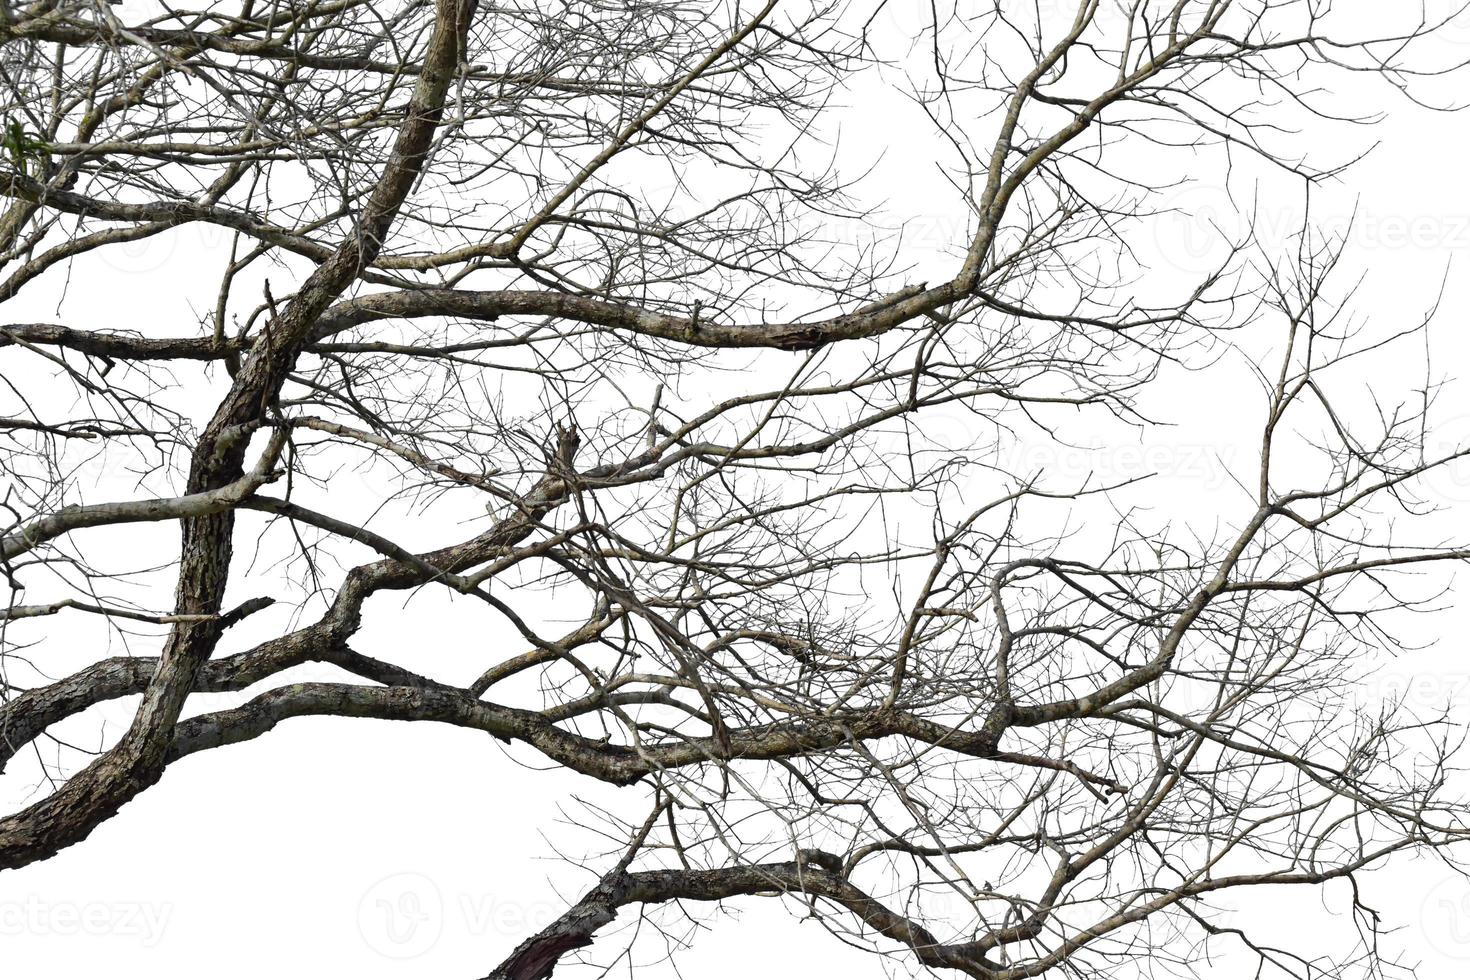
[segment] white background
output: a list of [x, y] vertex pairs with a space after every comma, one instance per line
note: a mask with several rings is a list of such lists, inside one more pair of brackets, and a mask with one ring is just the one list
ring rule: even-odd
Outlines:
[[[0, 974], [19, 978], [349, 976], [370, 980], [453, 980], [482, 976], [594, 879], [556, 858], [554, 847], [576, 848], [575, 797], [603, 801], [610, 791], [475, 733], [439, 726], [302, 718], [250, 743], [189, 757], [85, 841], [38, 865], [0, 875]], [[1470, 116], [1432, 113], [1378, 89], [1373, 92], [1390, 116], [1375, 128], [1327, 127], [1312, 136], [1313, 150], [1346, 157], [1376, 140], [1377, 149], [1313, 202], [1318, 223], [1348, 232], [1346, 266], [1367, 276], [1352, 305], [1361, 317], [1387, 330], [1416, 322], [1449, 279], [1431, 333], [1434, 374], [1459, 376], [1470, 352], [1470, 192], [1466, 185]], [[1194, 520], [1227, 514], [1233, 469], [1249, 465], [1260, 402], [1240, 399], [1241, 368], [1226, 361], [1210, 374], [1163, 380], [1148, 402], [1174, 425], [1128, 440], [1113, 433], [1072, 433], [1082, 449], [1037, 458], [1055, 470], [1100, 468], [1125, 477], [1156, 469], [1152, 505]], [[196, 322], [188, 282], [214, 283], [228, 243], [210, 229], [192, 226], [139, 245], [73, 285], [61, 307], [28, 299], [5, 308], [6, 320], [33, 315], [81, 327], [127, 328], [164, 336]], [[686, 977], [880, 976], [911, 971], [911, 959], [884, 962], [850, 949], [776, 900], [752, 898], [711, 916], [675, 964]], [[924, 246], [940, 252], [959, 230], [950, 189], [939, 180], [913, 179], [933, 164], [933, 136], [905, 105], [873, 82], [855, 97], [842, 152], [856, 162], [883, 158], [865, 189]], [[1440, 867], [1421, 862], [1372, 874], [1369, 900], [1398, 931], [1385, 942], [1432, 980], [1462, 976], [1470, 966], [1470, 887]], [[1433, 646], [1386, 666], [1379, 682], [1425, 705], [1448, 704], [1470, 722], [1469, 614], [1451, 603], [1409, 626], [1413, 638]], [[1240, 230], [1231, 196], [1208, 174], [1176, 199], [1183, 214], [1140, 247], [1183, 280], [1203, 270], [1214, 225]], [[1345, 907], [1340, 893], [1264, 892], [1251, 895], [1238, 920], [1304, 941], [1334, 936]], [[372, 605], [364, 631], [380, 642], [420, 646], [417, 663], [443, 665], [442, 653], [484, 639], [471, 619], [399, 614], [393, 600]], [[1268, 245], [1296, 231], [1301, 201], [1287, 189], [1263, 188], [1257, 230]], [[1424, 348], [1411, 346], [1374, 364], [1378, 392], [1410, 392], [1424, 383]], [[1438, 526], [1446, 536], [1470, 525], [1469, 469], [1433, 484], [1447, 510]], [[1441, 407], [1445, 444], [1470, 440], [1470, 386], [1452, 384]], [[0, 783], [3, 805], [16, 810], [43, 792], [20, 767]], [[1200, 971], [1213, 976], [1246, 976], [1254, 960], [1228, 957]], [[1446, 33], [1441, 52], [1470, 51], [1469, 20]], [[622, 951], [619, 935], [605, 935], [592, 957], [607, 963]], [[638, 969], [649, 980], [677, 975], [667, 962]], [[91, 717], [121, 724], [129, 706], [121, 703]], [[64, 655], [87, 661], [109, 653], [83, 648]], [[52, 622], [53, 640], [65, 640], [75, 625]], [[250, 639], [244, 630], [228, 640], [230, 653]], [[348, 477], [333, 495], [354, 492]], [[565, 965], [566, 976], [594, 975]]]

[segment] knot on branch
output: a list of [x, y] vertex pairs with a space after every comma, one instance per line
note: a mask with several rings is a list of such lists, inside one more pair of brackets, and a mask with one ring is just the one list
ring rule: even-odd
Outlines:
[[804, 868], [814, 866], [838, 876], [843, 876], [843, 861], [839, 856], [820, 849], [810, 848], [804, 848], [797, 851], [797, 862], [799, 867]]

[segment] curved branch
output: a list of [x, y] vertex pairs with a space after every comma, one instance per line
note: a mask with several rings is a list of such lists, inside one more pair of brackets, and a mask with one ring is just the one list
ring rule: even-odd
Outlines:
[[894, 911], [854, 886], [841, 873], [841, 861], [836, 856], [817, 851], [802, 851], [794, 861], [729, 867], [709, 870], [655, 870], [631, 872], [619, 869], [608, 875], [556, 921], [522, 943], [484, 980], [546, 980], [566, 953], [590, 945], [596, 932], [613, 921], [623, 906], [658, 904], [673, 901], [717, 902], [734, 897], [782, 893], [825, 899], [851, 912], [877, 932], [906, 946], [927, 966], [955, 970], [980, 980], [993, 977], [998, 966], [972, 951], [940, 943], [927, 928]]

